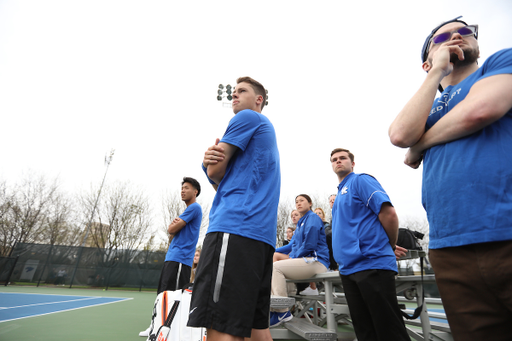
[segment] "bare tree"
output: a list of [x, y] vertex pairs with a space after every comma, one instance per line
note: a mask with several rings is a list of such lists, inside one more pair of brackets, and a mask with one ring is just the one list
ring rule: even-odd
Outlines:
[[80, 225], [76, 223], [74, 207], [72, 200], [60, 192], [57, 192], [51, 199], [42, 223], [40, 234], [40, 241], [46, 243], [53, 245], [63, 245], [74, 246], [80, 244]]
[[[106, 249], [107, 255], [112, 251], [120, 249], [131, 250], [140, 248], [150, 238], [149, 234], [151, 225], [151, 212], [148, 198], [141, 190], [132, 186], [127, 182], [118, 182], [105, 187], [97, 207], [96, 218], [97, 223], [94, 223], [89, 226], [91, 238], [94, 245], [99, 248]], [[97, 190], [91, 190], [90, 192], [82, 195], [80, 201], [84, 222], [90, 217], [93, 209], [97, 194]]]
[[11, 228], [10, 215], [11, 208], [14, 204], [15, 201], [12, 194], [8, 190], [6, 181], [3, 179], [0, 183], [0, 256], [6, 256], [9, 254], [10, 250], [16, 239], [16, 235], [14, 229]]
[[168, 227], [174, 219], [184, 212], [186, 208], [186, 204], [182, 201], [180, 193], [178, 190], [169, 190], [163, 195], [162, 202], [162, 208], [163, 224], [159, 230], [163, 233], [164, 236], [168, 236]]
[[285, 233], [287, 228], [292, 226], [291, 218], [290, 216], [291, 212], [295, 209], [295, 204], [291, 201], [282, 200], [279, 202], [278, 209], [277, 230], [276, 247], [282, 246], [285, 237]]
[[22, 180], [11, 189], [3, 182], [0, 188], [0, 205], [1, 223], [0, 221], [2, 255], [7, 255], [17, 242], [27, 243], [36, 242], [40, 242], [44, 238], [41, 232], [44, 227], [44, 218], [47, 214], [53, 198], [56, 194], [58, 186], [56, 179], [50, 182], [42, 175], [36, 175], [30, 171]]

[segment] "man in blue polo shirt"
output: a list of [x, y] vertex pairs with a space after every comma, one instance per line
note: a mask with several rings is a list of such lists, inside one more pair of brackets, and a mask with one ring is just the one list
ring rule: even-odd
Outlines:
[[388, 196], [377, 180], [368, 174], [353, 174], [354, 156], [348, 149], [336, 148], [331, 153], [331, 162], [333, 170], [339, 179], [338, 193], [333, 206], [332, 215], [333, 253], [339, 268], [341, 278], [356, 335], [359, 341], [372, 340], [410, 340], [406, 330], [397, 300], [395, 288], [395, 276], [397, 272], [396, 258], [394, 252], [398, 235], [398, 218]]
[[[164, 291], [172, 291], [180, 289], [190, 282], [191, 270], [199, 235], [202, 218], [202, 208], [196, 201], [197, 196], [199, 196], [201, 189], [199, 182], [193, 178], [184, 176], [181, 191], [181, 198], [185, 203], [187, 207], [183, 213], [172, 221], [168, 228], [168, 233], [173, 237], [167, 252], [158, 285], [157, 295]], [[139, 336], [148, 337], [151, 327], [144, 331], [140, 332]]]
[[277, 226], [277, 212], [280, 190], [280, 163], [275, 132], [272, 124], [261, 112], [266, 102], [266, 91], [260, 83], [248, 77], [238, 78], [233, 94], [232, 107], [235, 115], [231, 120], [221, 141], [210, 147], [205, 154], [202, 167], [216, 192], [210, 214], [209, 225], [197, 271], [190, 309], [188, 325], [194, 327], [207, 327], [208, 341], [229, 340], [241, 340], [245, 337], [260, 341], [271, 341], [269, 318], [272, 266]]
[[[454, 340], [511, 340], [512, 331], [512, 151], [512, 49], [504, 49], [492, 55], [479, 67], [478, 25], [469, 25], [458, 17], [435, 27], [426, 39], [421, 53], [423, 70], [427, 72], [424, 83], [404, 107], [388, 130], [391, 142], [400, 147], [410, 147], [406, 155], [405, 163], [413, 168], [418, 168], [423, 159], [422, 201], [429, 221], [429, 256]], [[443, 93], [435, 100], [438, 89]]]

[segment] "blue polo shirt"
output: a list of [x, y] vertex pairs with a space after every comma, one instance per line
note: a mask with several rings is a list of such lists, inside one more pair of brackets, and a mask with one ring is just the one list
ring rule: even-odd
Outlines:
[[196, 248], [198, 240], [202, 218], [202, 210], [200, 205], [196, 202], [188, 206], [184, 212], [178, 217], [187, 223], [173, 238], [167, 252], [165, 261], [175, 261], [192, 267]]
[[[499, 120], [466, 137], [430, 148], [424, 153], [422, 199], [429, 220], [429, 247], [433, 249], [496, 241], [512, 240], [512, 108]], [[479, 69], [455, 86], [448, 86], [442, 94], [434, 103], [426, 124], [426, 130], [430, 129], [440, 119], [465, 99], [474, 84], [484, 78], [496, 75], [512, 73], [512, 49], [505, 49], [490, 56]]]
[[333, 205], [332, 216], [333, 253], [341, 274], [348, 275], [365, 270], [376, 269], [397, 271], [396, 259], [387, 235], [378, 217], [383, 203], [391, 203], [388, 196], [378, 181], [370, 175], [349, 173], [338, 186], [338, 194]]
[[268, 118], [260, 113], [250, 110], [242, 110], [232, 118], [221, 141], [238, 147], [238, 149], [230, 160], [224, 176], [217, 189], [210, 213], [208, 233], [215, 232], [221, 232], [234, 234], [264, 242], [275, 248], [277, 225], [277, 210], [279, 201], [281, 181], [279, 154], [274, 127]]

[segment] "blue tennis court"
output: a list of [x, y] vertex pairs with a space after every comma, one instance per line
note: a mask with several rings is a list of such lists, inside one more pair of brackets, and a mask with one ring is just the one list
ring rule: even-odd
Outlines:
[[0, 323], [20, 319], [78, 309], [130, 300], [132, 298], [123, 298], [91, 296], [52, 295], [42, 294], [10, 293], [0, 292]]

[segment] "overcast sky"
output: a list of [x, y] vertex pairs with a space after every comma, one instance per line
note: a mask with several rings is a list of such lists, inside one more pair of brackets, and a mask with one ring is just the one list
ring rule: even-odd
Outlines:
[[61, 179], [64, 190], [75, 192], [101, 182], [105, 169], [104, 156], [112, 147], [116, 150], [106, 181], [127, 180], [145, 189], [158, 203], [164, 189], [179, 189], [182, 176], [196, 177], [203, 186], [202, 201], [211, 202], [214, 194], [199, 166], [205, 150], [222, 136], [234, 113], [215, 99], [218, 84], [235, 83], [236, 78], [248, 75], [261, 82], [269, 91], [269, 105], [263, 111], [275, 125], [281, 158], [282, 182], [282, 199], [290, 200], [300, 193], [326, 195], [336, 192], [337, 180], [329, 161], [330, 151], [337, 147], [349, 148], [355, 155], [356, 172], [370, 173], [378, 179], [388, 193], [400, 216], [425, 217], [421, 202], [422, 169], [412, 170], [403, 164], [404, 150], [391, 145], [387, 133], [390, 123], [424, 80], [425, 74], [421, 68], [420, 52], [425, 38], [436, 25], [460, 15], [470, 24], [479, 24], [480, 64], [495, 51], [512, 46], [512, 1], [277, 1], [79, 1], [75, 0], [15, 1], [0, 0], [0, 114], [2, 118], [0, 141], [0, 177], [14, 183], [28, 169]]

